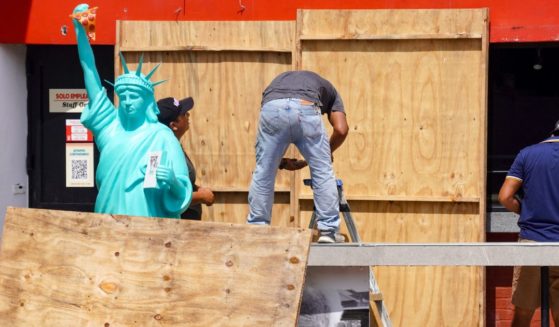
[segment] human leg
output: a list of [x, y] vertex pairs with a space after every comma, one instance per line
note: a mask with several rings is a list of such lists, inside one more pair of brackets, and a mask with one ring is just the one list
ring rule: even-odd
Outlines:
[[535, 311], [540, 305], [540, 268], [531, 266], [524, 266], [520, 267], [514, 267], [512, 291], [512, 303], [515, 307], [513, 318], [511, 326], [516, 327], [530, 326], [531, 321]]
[[260, 115], [258, 131], [255, 149], [256, 151], [256, 167], [253, 173], [248, 195], [249, 211], [247, 222], [251, 224], [270, 224], [271, 218], [271, 212], [274, 196], [274, 189], [275, 179], [279, 163], [289, 144], [285, 135], [287, 122], [283, 114], [285, 104], [279, 100], [267, 102], [262, 108]]
[[555, 326], [559, 326], [559, 267], [549, 267], [549, 292], [550, 302], [549, 300], [553, 320]]
[[299, 118], [301, 130], [301, 136], [294, 142], [302, 154], [309, 165], [311, 174], [315, 208], [317, 217], [317, 226], [321, 233], [334, 233], [338, 230], [340, 221], [339, 216], [339, 201], [337, 188], [331, 158], [331, 153], [327, 134], [323, 125], [319, 109], [312, 106], [302, 106], [299, 109]]

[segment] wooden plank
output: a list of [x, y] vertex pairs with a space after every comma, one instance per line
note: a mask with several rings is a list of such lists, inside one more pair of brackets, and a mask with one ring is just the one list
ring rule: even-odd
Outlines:
[[[245, 224], [249, 209], [247, 202], [248, 192], [226, 192], [228, 193], [215, 192], [216, 197], [215, 202], [212, 206], [203, 208], [203, 213], [202, 220], [212, 222], [224, 222], [241, 224]], [[298, 222], [293, 215], [290, 214], [290, 193], [280, 192], [275, 194], [274, 203], [272, 208], [271, 221], [272, 226], [291, 227], [299, 227]]]
[[139, 51], [143, 48], [152, 49], [159, 47], [163, 49], [167, 47], [204, 47], [222, 49], [271, 49], [280, 50], [291, 49], [294, 36], [294, 22], [290, 21], [120, 21], [120, 29], [118, 29], [120, 36], [118, 41], [121, 48], [133, 48]]
[[[411, 243], [456, 242], [482, 242], [478, 237], [478, 231], [485, 222], [479, 220], [478, 203], [428, 202], [370, 201], [358, 201], [350, 203], [353, 219], [363, 242], [380, 243]], [[300, 201], [302, 226], [309, 222], [313, 207], [312, 201]], [[342, 220], [342, 232], [347, 231]]]
[[128, 326], [132, 325], [155, 326], [294, 326], [298, 313], [310, 240], [309, 230], [257, 226], [197, 222], [169, 219], [159, 219], [48, 210], [9, 208], [6, 216], [0, 263], [0, 321], [2, 326], [82, 326], [86, 325], [107, 326]]
[[302, 23], [299, 35], [305, 38], [321, 37], [328, 35], [337, 37], [342, 36], [346, 38], [357, 39], [364, 34], [370, 37], [377, 36], [382, 37], [387, 36], [428, 35], [432, 40], [439, 36], [458, 35], [483, 35], [487, 21], [486, 9], [444, 9], [408, 10], [398, 9], [396, 10], [302, 10], [298, 12]]
[[[461, 197], [457, 198], [447, 197], [420, 196], [386, 196], [364, 195], [357, 195], [353, 194], [346, 197], [347, 200], [356, 201], [393, 201], [416, 202], [473, 202], [477, 203], [481, 200], [477, 197]], [[314, 195], [310, 194], [302, 194], [298, 199], [305, 200], [312, 200]]]
[[337, 35], [311, 35], [309, 36], [303, 35], [299, 38], [304, 41], [315, 40], [315, 41], [322, 40], [385, 40], [426, 39], [481, 39], [484, 35], [477, 33], [471, 34], [462, 32], [460, 33], [449, 33], [427, 34], [407, 34], [385, 35], [355, 34], [349, 35], [345, 34]]
[[150, 52], [173, 51], [208, 51], [213, 52], [228, 51], [251, 52], [284, 52], [291, 53], [292, 49], [270, 48], [248, 48], [218, 47], [196, 46], [151, 46], [141, 47], [135, 46], [136, 47], [129, 46], [131, 47], [121, 47], [119, 51], [128, 52]]

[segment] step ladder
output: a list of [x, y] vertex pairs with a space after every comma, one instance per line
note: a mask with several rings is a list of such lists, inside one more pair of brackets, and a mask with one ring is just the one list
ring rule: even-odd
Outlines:
[[[369, 266], [369, 297], [371, 322], [369, 326], [387, 327], [391, 327], [392, 325], [386, 308], [384, 304], [383, 297], [376, 280], [374, 273], [373, 268]], [[343, 181], [337, 178], [336, 182], [339, 200], [339, 210], [342, 214], [352, 242], [361, 245], [362, 243], [354, 222], [348, 202], [343, 191]], [[313, 211], [309, 225], [310, 230], [316, 228], [316, 220], [317, 220], [315, 208], [313, 206]], [[303, 179], [304, 185], [312, 187], [312, 179]], [[334, 247], [337, 244], [327, 244]]]

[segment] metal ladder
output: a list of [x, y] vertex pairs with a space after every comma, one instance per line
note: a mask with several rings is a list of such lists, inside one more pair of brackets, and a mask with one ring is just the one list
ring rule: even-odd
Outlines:
[[[387, 310], [384, 304], [383, 297], [376, 280], [372, 267], [369, 267], [369, 286], [370, 292], [369, 297], [371, 317], [372, 319], [370, 326], [388, 327], [392, 326]], [[356, 243], [360, 246], [362, 243], [354, 222], [348, 202], [343, 191], [343, 183], [341, 179], [336, 179], [336, 183], [339, 197], [339, 210], [342, 214], [351, 239], [351, 243]], [[309, 225], [309, 229], [314, 229], [316, 225], [316, 220], [317, 220], [315, 207], [313, 205], [313, 211]], [[303, 179], [304, 185], [312, 187], [312, 179]]]

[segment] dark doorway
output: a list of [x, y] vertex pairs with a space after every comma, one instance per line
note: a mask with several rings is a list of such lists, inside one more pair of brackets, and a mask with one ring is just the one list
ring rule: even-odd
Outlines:
[[524, 147], [538, 142], [548, 137], [556, 122], [559, 118], [559, 60], [559, 43], [532, 43], [528, 44], [491, 44], [489, 58], [488, 140], [488, 177], [487, 181], [488, 211], [506, 211], [497, 201], [497, 196], [506, 174], [518, 152]]
[[[78, 60], [77, 47], [73, 46], [29, 45], [27, 51], [27, 57], [28, 119], [28, 146], [27, 167], [29, 178], [29, 203], [31, 208], [41, 208], [83, 211], [93, 211], [97, 191], [95, 187], [78, 187], [66, 188], [66, 182], [65, 158], [66, 152], [66, 119], [79, 119], [80, 113], [49, 113], [49, 89], [84, 89], [83, 74]], [[114, 53], [114, 46], [94, 46], [93, 49], [101, 79], [113, 81]], [[94, 159], [96, 168], [99, 155], [95, 147]], [[107, 87], [107, 91], [112, 98], [112, 88]]]

